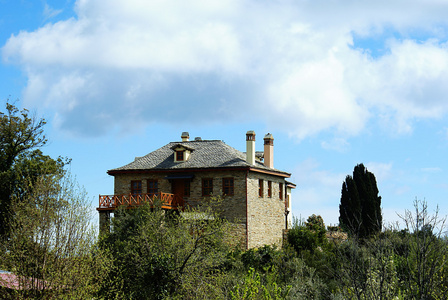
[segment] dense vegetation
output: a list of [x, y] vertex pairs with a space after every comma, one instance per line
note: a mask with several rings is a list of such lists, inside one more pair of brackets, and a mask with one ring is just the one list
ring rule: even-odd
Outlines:
[[[146, 207], [134, 210], [122, 210], [114, 220], [112, 233], [103, 237], [101, 246], [109, 250], [113, 258], [113, 265], [107, 279], [103, 283], [100, 294], [106, 298], [145, 299], [347, 299], [429, 299], [438, 293], [443, 298], [443, 282], [435, 280], [432, 288], [427, 288], [428, 280], [420, 286], [428, 292], [413, 287], [418, 286], [420, 267], [408, 257], [426, 257], [426, 261], [435, 262], [435, 253], [444, 253], [446, 246], [444, 241], [428, 228], [436, 228], [437, 219], [429, 220], [424, 203], [415, 203], [419, 221], [425, 219], [411, 235], [408, 231], [387, 230], [369, 239], [358, 240], [336, 231], [332, 232], [339, 237], [333, 242], [329, 241], [324, 223], [320, 216], [312, 215], [303, 223], [296, 220], [288, 234], [288, 242], [281, 250], [273, 245], [242, 251], [237, 247], [230, 247], [225, 241], [225, 233], [231, 231], [231, 224], [219, 219], [207, 205], [191, 213], [208, 218], [187, 217], [180, 215], [166, 215], [161, 209]], [[431, 276], [425, 271], [421, 275], [433, 278], [444, 278], [444, 265], [442, 260], [433, 267], [434, 272]], [[419, 253], [421, 243], [426, 242], [427, 253]], [[414, 218], [412, 214], [407, 216], [410, 225]]]
[[[445, 238], [445, 219], [430, 213], [425, 202], [415, 200], [413, 210], [403, 213], [404, 228], [384, 228], [370, 232], [366, 236], [344, 232], [338, 227], [327, 228], [319, 215], [312, 215], [306, 221], [294, 220], [284, 245], [268, 246], [243, 251], [232, 239], [232, 224], [219, 217], [219, 199], [215, 199], [195, 209], [181, 213], [166, 212], [157, 205], [116, 211], [111, 232], [99, 237], [90, 224], [90, 206], [85, 201], [85, 193], [65, 170], [63, 160], [46, 157], [37, 149], [45, 140], [41, 129], [43, 121], [32, 121], [25, 110], [20, 115], [14, 106], [7, 106], [7, 113], [2, 115], [0, 156], [9, 157], [11, 141], [23, 145], [15, 148], [22, 150], [15, 154], [8, 168], [2, 166], [0, 175], [9, 180], [2, 188], [2, 209], [7, 209], [8, 216], [3, 215], [3, 229], [0, 247], [0, 269], [11, 271], [18, 276], [20, 289], [0, 288], [0, 298], [5, 299], [228, 299], [445, 299], [448, 292], [447, 242]], [[4, 136], [3, 132], [21, 134], [34, 128], [34, 142]], [[25, 130], [13, 129], [15, 124], [24, 124]]]

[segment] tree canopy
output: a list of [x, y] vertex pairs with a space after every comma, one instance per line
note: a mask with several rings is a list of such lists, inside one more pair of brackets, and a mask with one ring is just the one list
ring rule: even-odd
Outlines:
[[9, 221], [9, 228], [8, 237], [0, 241], [0, 269], [14, 272], [17, 279], [17, 288], [4, 289], [0, 288], [0, 299], [91, 299], [93, 294], [99, 291], [98, 281], [105, 277], [110, 266], [110, 260], [105, 252], [100, 251], [95, 245], [97, 240], [97, 232], [90, 222], [92, 212], [89, 201], [84, 191], [68, 173], [57, 180], [48, 176], [40, 176], [33, 184], [33, 188], [27, 191], [23, 199], [12, 198], [10, 206], [11, 217]]
[[362, 238], [369, 236], [373, 233], [381, 231], [382, 227], [381, 198], [378, 194], [379, 193], [376, 180], [374, 174], [368, 171], [362, 163], [354, 167], [353, 176], [348, 175], [342, 185], [341, 200], [339, 208], [340, 215], [339, 220], [341, 226], [348, 231]]
[[30, 114], [27, 109], [20, 110], [13, 104], [7, 101], [4, 113], [0, 110], [0, 237], [8, 233], [8, 225], [12, 211], [10, 209], [12, 198], [25, 200], [25, 193], [41, 175], [47, 175], [51, 177], [59, 177], [63, 175], [64, 171], [64, 166], [68, 161], [61, 158], [54, 159], [49, 156], [43, 154], [39, 148], [45, 145], [47, 141], [43, 128], [46, 123], [44, 119], [38, 119]]

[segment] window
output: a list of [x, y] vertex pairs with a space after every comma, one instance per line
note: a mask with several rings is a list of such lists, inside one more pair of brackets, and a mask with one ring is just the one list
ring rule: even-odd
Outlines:
[[135, 180], [131, 181], [131, 194], [134, 195], [141, 195], [142, 193], [142, 181], [140, 180]]
[[211, 178], [205, 178], [203, 179], [202, 180], [202, 196], [210, 196], [213, 192], [213, 179]]
[[176, 151], [176, 161], [184, 161], [184, 151]]
[[259, 179], [259, 197], [263, 197], [263, 179]]
[[222, 179], [223, 185], [223, 194], [229, 196], [234, 195], [234, 179], [232, 178], [224, 178]]
[[185, 180], [184, 185], [184, 196], [186, 197], [190, 197], [190, 180]]
[[270, 181], [268, 181], [268, 197], [272, 197], [272, 182]]
[[158, 194], [158, 181], [156, 180], [148, 180], [147, 183], [147, 191], [150, 196], [153, 196]]
[[282, 200], [283, 200], [283, 183], [279, 183], [279, 199]]

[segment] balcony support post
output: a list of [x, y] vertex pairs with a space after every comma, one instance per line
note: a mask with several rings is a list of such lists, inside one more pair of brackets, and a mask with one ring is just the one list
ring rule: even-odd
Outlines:
[[106, 234], [110, 233], [110, 211], [99, 211], [99, 223], [100, 235], [102, 234]]

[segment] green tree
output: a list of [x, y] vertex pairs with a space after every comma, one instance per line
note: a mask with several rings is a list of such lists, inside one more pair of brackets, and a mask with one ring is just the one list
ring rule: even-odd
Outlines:
[[339, 220], [340, 224], [344, 229], [361, 238], [367, 237], [374, 233], [381, 231], [382, 227], [381, 198], [378, 194], [379, 192], [374, 174], [368, 171], [362, 163], [354, 167], [353, 176], [348, 175], [342, 185], [341, 200], [339, 208], [340, 215]]
[[294, 248], [299, 255], [301, 252], [306, 251], [313, 253], [318, 249], [320, 250], [328, 245], [325, 226], [323, 220], [321, 216], [317, 216], [313, 214], [313, 215], [309, 217], [305, 223], [300, 222], [296, 219], [293, 220], [293, 224], [292, 228], [288, 230], [287, 237], [288, 244]]
[[343, 243], [337, 245], [336, 252], [337, 254], [338, 268], [334, 271], [339, 282], [339, 288], [338, 293], [345, 299], [400, 299], [399, 281], [394, 260], [394, 242], [393, 233], [388, 232], [375, 235], [368, 239], [364, 239], [361, 243], [356, 237], [352, 237]]
[[0, 252], [0, 267], [10, 271], [17, 275], [19, 279], [19, 290], [2, 290], [5, 294], [0, 295], [0, 298], [20, 299], [24, 298], [85, 299], [95, 296], [99, 288], [99, 282], [105, 277], [110, 261], [105, 253], [96, 247], [97, 233], [91, 223], [91, 207], [85, 193], [70, 176], [66, 175], [56, 181], [48, 176], [41, 176], [28, 182], [29, 189], [25, 193], [25, 200], [18, 201], [13, 197], [10, 208], [14, 215], [10, 222], [10, 229], [8, 237], [2, 240]]
[[361, 241], [354, 236], [350, 237], [346, 242], [337, 245], [337, 253], [338, 263], [335, 271], [341, 288], [336, 292], [344, 299], [445, 299], [448, 292], [448, 266], [447, 262], [448, 252], [448, 245], [445, 237], [446, 229], [446, 217], [439, 217], [437, 208], [434, 214], [429, 213], [426, 202], [415, 200], [414, 205], [414, 211], [407, 210], [400, 216], [404, 222], [405, 228], [400, 230], [396, 228], [388, 229]]
[[423, 201], [415, 200], [414, 205], [414, 212], [406, 210], [403, 215], [399, 215], [405, 224], [406, 233], [402, 235], [402, 242], [406, 247], [401, 252], [400, 263], [402, 288], [407, 292], [407, 299], [445, 299], [448, 292], [448, 281], [447, 283], [448, 267], [447, 261], [448, 253], [448, 246], [445, 238], [446, 230], [446, 217], [439, 217], [438, 207], [432, 215], [428, 210], [427, 202]]
[[310, 230], [321, 231], [325, 233], [326, 229], [325, 230], [325, 225], [322, 217], [319, 215], [312, 214], [312, 215], [308, 217], [306, 224], [305, 222], [306, 227], [310, 229]]
[[186, 299], [221, 298], [215, 294], [220, 292], [220, 287], [213, 284], [219, 275], [220, 266], [227, 260], [228, 246], [225, 239], [231, 231], [231, 224], [224, 220], [208, 205], [187, 210], [179, 213], [162, 209], [159, 202], [153, 206], [144, 205], [134, 209], [117, 209], [114, 214], [111, 233], [104, 236], [101, 244], [104, 249], [108, 249], [114, 258], [114, 267], [108, 278], [104, 283], [102, 295], [106, 298], [121, 297], [127, 299], [162, 299], [169, 296], [175, 296]]
[[8, 224], [12, 219], [11, 203], [13, 198], [17, 201], [24, 201], [25, 197], [24, 192], [28, 190], [41, 175], [48, 175], [52, 178], [56, 179], [62, 175], [64, 171], [64, 165], [70, 161], [59, 158], [55, 160], [50, 157], [43, 154], [38, 148], [43, 146], [47, 141], [43, 131], [45, 123], [45, 119], [38, 119], [30, 115], [28, 110], [22, 109], [21, 111], [11, 103], [7, 102], [5, 112], [0, 112], [0, 237], [8, 233]]

